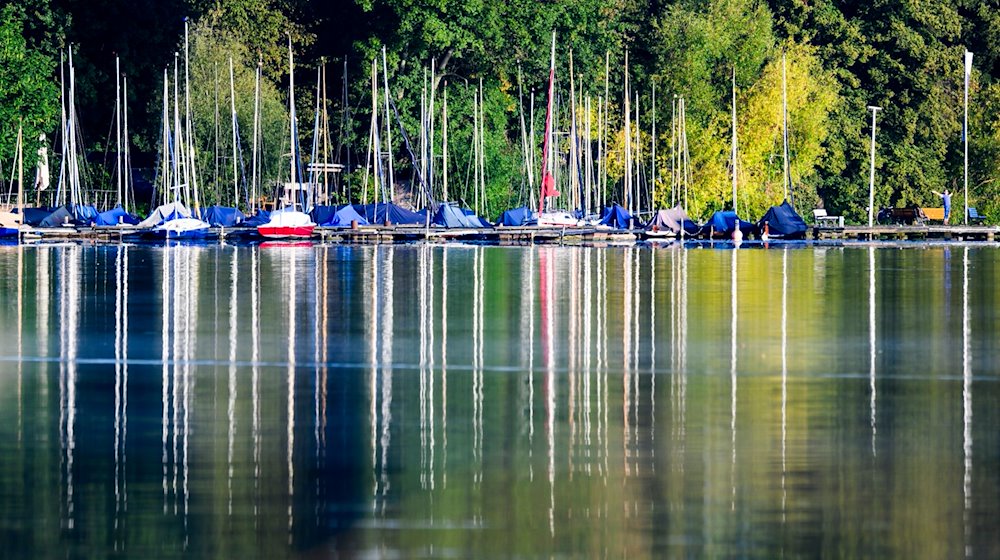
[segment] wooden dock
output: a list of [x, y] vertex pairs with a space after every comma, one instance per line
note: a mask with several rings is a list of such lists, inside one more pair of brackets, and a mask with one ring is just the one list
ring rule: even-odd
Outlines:
[[[432, 243], [469, 243], [508, 246], [543, 244], [596, 246], [633, 244], [645, 239], [643, 230], [619, 230], [591, 227], [509, 227], [454, 229], [420, 226], [363, 226], [356, 228], [316, 228], [312, 239], [328, 243], [368, 245], [375, 244]], [[879, 225], [870, 228], [866, 226], [812, 226], [807, 233], [807, 240], [854, 241], [974, 241], [995, 242], [1000, 235], [1000, 226], [928, 225]], [[25, 228], [21, 235], [24, 241], [75, 241], [95, 243], [116, 243], [142, 240], [141, 231], [129, 226], [87, 227]], [[211, 228], [207, 241], [261, 240], [252, 228]]]
[[812, 232], [812, 239], [849, 240], [910, 240], [914, 241], [927, 240], [984, 241], [993, 242], [1000, 231], [1000, 227], [995, 226], [933, 225], [877, 225], [872, 227], [862, 226], [827, 227], [813, 227]]

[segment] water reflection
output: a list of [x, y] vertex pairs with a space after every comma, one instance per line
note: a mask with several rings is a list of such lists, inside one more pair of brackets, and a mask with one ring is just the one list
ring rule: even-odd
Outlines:
[[[901, 556], [921, 550], [972, 557], [999, 544], [987, 521], [997, 514], [999, 491], [982, 473], [997, 470], [996, 415], [987, 406], [999, 397], [990, 369], [997, 359], [989, 335], [996, 295], [979, 287], [995, 274], [996, 249], [963, 247], [952, 265], [942, 249], [815, 248], [690, 248], [440, 247], [427, 244], [410, 247], [258, 246], [49, 246], [0, 248], [1, 321], [12, 335], [0, 341], [5, 376], [0, 409], [0, 521], [9, 528], [31, 522], [63, 528], [50, 534], [18, 533], [36, 555], [118, 554], [124, 556], [240, 555], [445, 556]], [[960, 303], [960, 319], [926, 321], [927, 311]], [[943, 278], [961, 269], [962, 293], [951, 296]], [[938, 510], [964, 512], [942, 522]], [[50, 378], [58, 393], [45, 397]]]

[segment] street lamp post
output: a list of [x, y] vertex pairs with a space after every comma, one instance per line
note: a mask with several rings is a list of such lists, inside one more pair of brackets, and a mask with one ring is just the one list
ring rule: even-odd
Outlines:
[[873, 227], [874, 186], [875, 168], [875, 142], [876, 120], [876, 113], [882, 107], [874, 106], [867, 106], [872, 113], [871, 144], [870, 177], [868, 215], [868, 228]]

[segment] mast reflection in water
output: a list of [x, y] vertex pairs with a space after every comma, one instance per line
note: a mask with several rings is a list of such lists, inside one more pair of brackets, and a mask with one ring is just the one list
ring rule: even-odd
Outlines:
[[947, 245], [921, 248], [746, 246], [736, 250], [680, 247], [502, 248], [458, 246], [349, 247], [281, 243], [258, 245], [96, 246], [76, 245], [0, 246], [0, 504], [3, 557], [114, 556], [126, 557], [344, 555], [419, 557], [907, 556], [982, 557], [1000, 548], [993, 521], [1000, 513], [1000, 487], [986, 474], [1000, 469], [997, 356], [996, 248]]

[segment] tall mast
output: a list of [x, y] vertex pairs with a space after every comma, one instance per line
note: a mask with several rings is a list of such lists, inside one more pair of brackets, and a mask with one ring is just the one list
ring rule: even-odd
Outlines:
[[788, 131], [787, 87], [786, 64], [786, 56], [783, 51], [782, 58], [782, 112], [783, 124], [782, 128], [783, 132], [783, 178], [784, 196], [787, 201], [789, 196], [790, 184], [789, 152]]
[[442, 119], [442, 156], [443, 174], [442, 199], [448, 201], [448, 123], [447, 118], [448, 114], [447, 101], [447, 87], [448, 83], [446, 79], [443, 83], [443, 96]]
[[256, 210], [258, 195], [257, 191], [258, 183], [258, 163], [260, 112], [260, 91], [261, 63], [259, 60], [255, 73], [254, 113], [253, 122], [252, 158], [251, 179], [250, 192], [251, 190], [250, 211]]
[[968, 225], [969, 204], [968, 203], [968, 106], [969, 86], [973, 56], [973, 52], [965, 51], [964, 66], [965, 70], [964, 75], [964, 114], [963, 129], [964, 151], [964, 206], [963, 225]]
[[121, 114], [121, 101], [122, 97], [121, 90], [121, 84], [120, 61], [118, 56], [115, 57], [116, 77], [116, 93], [115, 116], [116, 138], [116, 172], [117, 202], [118, 206], [122, 204], [122, 156], [121, 127], [122, 123]]
[[734, 66], [732, 76], [732, 142], [731, 153], [732, 175], [732, 191], [733, 211], [737, 212], [737, 148], [736, 93], [736, 72]]
[[190, 186], [193, 201], [194, 211], [196, 215], [200, 214], [200, 200], [198, 188], [196, 169], [195, 138], [193, 132], [193, 126], [190, 99], [190, 79], [189, 46], [188, 21], [185, 17], [185, 116]]
[[544, 212], [546, 197], [556, 196], [560, 193], [555, 189], [554, 180], [552, 173], [552, 163], [550, 155], [552, 130], [552, 114], [554, 90], [555, 50], [556, 32], [552, 31], [552, 39], [550, 63], [550, 72], [548, 90], [548, 95], [545, 131], [543, 143], [542, 166], [542, 180], [541, 191], [539, 201], [539, 213]]
[[131, 206], [130, 193], [132, 189], [132, 173], [129, 143], [128, 108], [127, 100], [128, 96], [127, 79], [123, 74], [122, 79], [122, 86], [123, 90], [122, 97], [123, 145], [123, 179], [122, 202], [123, 208], [127, 213]]
[[289, 122], [290, 138], [290, 184], [294, 194], [298, 192], [297, 178], [296, 173], [297, 154], [296, 129], [296, 118], [294, 92], [294, 64], [291, 38], [289, 34], [288, 40], [290, 80], [289, 85], [289, 106], [290, 118]]
[[630, 214], [634, 214], [634, 209], [632, 197], [632, 178], [631, 128], [629, 74], [629, 69], [628, 60], [629, 54], [626, 49], [625, 56], [624, 97], [625, 125], [625, 177], [624, 202]]
[[238, 180], [238, 168], [237, 164], [238, 154], [237, 141], [238, 143], [237, 132], [237, 113], [235, 103], [235, 94], [234, 77], [233, 60], [230, 56], [229, 61], [230, 93], [232, 128], [232, 157], [233, 161], [232, 165], [233, 173], [233, 207], [239, 207]]
[[652, 201], [654, 197], [656, 185], [656, 146], [657, 142], [656, 129], [656, 97], [655, 80], [652, 80], [652, 127], [651, 150], [651, 160], [650, 193], [650, 201]]
[[386, 202], [391, 202], [393, 198], [394, 186], [394, 178], [393, 161], [391, 137], [391, 127], [388, 79], [386, 47], [384, 45], [382, 51], [383, 73], [384, 99], [386, 134], [385, 142], [388, 162], [388, 183], [387, 187]]

